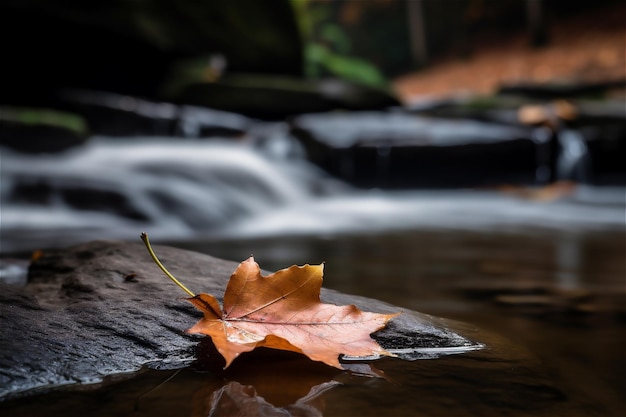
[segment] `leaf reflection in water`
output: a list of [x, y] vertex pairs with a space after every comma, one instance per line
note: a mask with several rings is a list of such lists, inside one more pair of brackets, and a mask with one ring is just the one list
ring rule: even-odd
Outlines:
[[348, 372], [313, 361], [297, 353], [264, 348], [260, 348], [243, 355], [226, 370], [223, 369], [224, 359], [217, 351], [209, 338], [203, 338], [196, 348], [196, 371], [207, 371], [219, 378], [208, 377], [202, 387], [197, 388], [193, 398], [193, 416], [250, 415], [275, 415], [288, 416], [298, 410], [294, 415], [314, 416], [321, 415], [323, 400], [319, 397], [328, 390], [347, 381], [353, 383], [373, 377], [383, 377], [382, 372], [374, 368], [368, 363], [350, 363], [345, 367]]
[[274, 406], [257, 393], [253, 385], [242, 385], [237, 382], [232, 381], [213, 393], [209, 399], [209, 413], [194, 413], [194, 416], [243, 416], [296, 416], [319, 417], [323, 416], [325, 404], [322, 394], [340, 384], [336, 381], [330, 381], [314, 386], [308, 394], [289, 405], [282, 407]]
[[311, 360], [297, 353], [264, 348], [260, 348], [243, 355], [226, 370], [223, 369], [224, 360], [207, 337], [196, 346], [196, 356], [198, 360], [195, 365], [196, 371], [208, 371], [216, 377], [208, 376], [203, 385], [195, 390], [193, 397], [193, 416], [249, 416], [253, 415], [266, 416], [322, 416], [325, 406], [324, 394], [336, 386], [344, 384], [359, 384], [371, 379], [386, 379], [382, 372], [369, 363], [345, 363], [346, 372]]

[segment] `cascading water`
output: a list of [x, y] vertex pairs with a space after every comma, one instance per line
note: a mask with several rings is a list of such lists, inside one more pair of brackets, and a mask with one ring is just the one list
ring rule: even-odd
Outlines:
[[106, 237], [127, 238], [145, 227], [171, 238], [187, 238], [211, 231], [220, 230], [239, 218], [263, 212], [273, 207], [289, 205], [313, 197], [309, 189], [321, 178], [312, 176], [306, 166], [301, 167], [299, 177], [287, 176], [280, 162], [272, 162], [247, 145], [233, 143], [163, 139], [138, 140], [134, 138], [128, 142], [95, 138], [89, 145], [60, 155], [24, 155], [2, 149], [3, 251], [28, 248], [28, 240], [36, 240], [41, 244], [67, 243], [79, 239]]
[[302, 159], [270, 157], [247, 142], [166, 138], [93, 138], [88, 145], [62, 154], [26, 155], [2, 149], [1, 199], [1, 252], [6, 253], [104, 238], [133, 239], [146, 230], [156, 239], [212, 239], [297, 234], [326, 234], [415, 228], [504, 229], [529, 226], [560, 228], [623, 228], [624, 187], [600, 188], [582, 186], [566, 198], [548, 203], [522, 199], [495, 191], [417, 191], [395, 192], [355, 190], [325, 175]]

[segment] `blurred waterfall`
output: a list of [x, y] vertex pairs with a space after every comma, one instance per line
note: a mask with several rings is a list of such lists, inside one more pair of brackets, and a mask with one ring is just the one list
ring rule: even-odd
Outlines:
[[134, 236], [145, 227], [165, 236], [185, 238], [226, 227], [237, 219], [310, 199], [316, 191], [324, 190], [323, 177], [311, 166], [300, 162], [295, 168], [287, 162], [270, 160], [245, 143], [164, 139], [141, 140], [133, 138], [127, 141], [96, 138], [88, 145], [59, 155], [26, 155], [2, 149], [2, 196], [3, 251], [22, 248], [22, 236], [42, 238], [42, 245], [52, 241], [73, 241], [73, 233], [85, 239]]
[[[90, 140], [88, 145], [60, 154], [27, 155], [2, 149], [0, 252], [5, 253], [68, 244], [97, 239], [137, 239], [142, 230], [149, 232], [155, 240], [225, 239], [301, 234], [322, 235], [416, 229], [459, 230], [529, 230], [533, 228], [557, 228], [567, 230], [624, 228], [624, 187], [595, 187], [579, 185], [570, 193], [555, 199], [534, 199], [495, 190], [400, 191], [356, 190], [328, 176], [302, 159], [291, 155], [275, 143], [261, 143], [259, 148], [246, 141], [197, 140], [170, 138], [99, 138]], [[565, 152], [558, 169], [565, 178], [583, 178], [585, 153], [576, 136], [561, 137]], [[379, 149], [379, 164], [385, 164], [385, 149]]]
[[562, 179], [572, 180], [583, 183], [589, 182], [590, 174], [590, 159], [588, 149], [583, 136], [579, 131], [564, 129], [558, 134], [558, 142], [562, 150], [559, 154], [556, 164], [557, 178]]

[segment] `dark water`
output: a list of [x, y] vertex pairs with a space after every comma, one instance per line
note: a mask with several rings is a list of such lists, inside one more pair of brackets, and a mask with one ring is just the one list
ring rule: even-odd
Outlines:
[[403, 232], [322, 238], [302, 237], [172, 244], [234, 260], [243, 260], [252, 253], [263, 269], [274, 270], [294, 264], [325, 262], [325, 287], [371, 297], [415, 310], [468, 323], [451, 325], [464, 335], [487, 344], [484, 350], [430, 360], [406, 361], [390, 358], [372, 363], [386, 378], [371, 378], [340, 372], [294, 355], [259, 351], [240, 358], [226, 374], [200, 362], [183, 371], [147, 371], [126, 379], [122, 377], [101, 387], [48, 394], [0, 404], [0, 415], [15, 416], [89, 415], [94, 416], [206, 416], [241, 415], [374, 416], [494, 416], [608, 416], [626, 413], [626, 291], [625, 237], [623, 229], [612, 232], [521, 231], [515, 232]]

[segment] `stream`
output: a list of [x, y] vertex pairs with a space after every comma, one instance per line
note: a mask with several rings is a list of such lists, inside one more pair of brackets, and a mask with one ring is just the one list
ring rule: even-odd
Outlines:
[[[265, 270], [276, 270], [294, 264], [325, 262], [325, 287], [373, 298], [453, 321], [450, 327], [470, 336], [478, 331], [485, 349], [428, 360], [404, 361], [388, 357], [373, 364], [386, 378], [369, 378], [311, 366], [298, 355], [280, 360], [245, 360], [226, 377], [196, 365], [178, 372], [149, 370], [129, 378], [111, 379], [104, 385], [44, 394], [0, 404], [2, 414], [17, 416], [89, 415], [94, 416], [250, 415], [365, 416], [467, 415], [608, 416], [626, 413], [626, 352], [624, 188], [580, 185], [560, 198], [530, 198], [524, 194], [493, 189], [432, 191], [358, 190], [327, 176], [301, 159], [287, 158], [276, 149], [288, 142], [264, 149], [250, 143], [149, 138], [126, 140], [95, 137], [87, 146], [59, 155], [21, 155], [2, 149], [2, 230], [0, 245], [3, 257], [26, 257], [30, 251], [95, 239], [138, 240], [139, 232], [148, 231], [153, 241], [241, 262], [252, 253]], [[5, 264], [2, 275], [12, 273]]]
[[410, 230], [472, 230], [477, 231], [541, 229], [554, 230], [615, 230], [624, 227], [625, 188], [620, 186], [593, 187], [582, 184], [562, 196], [527, 196], [524, 189], [510, 191], [494, 189], [426, 190], [386, 191], [356, 189], [329, 176], [300, 157], [292, 156], [294, 144], [280, 138], [263, 147], [249, 142], [163, 138], [117, 138], [95, 137], [85, 146], [58, 154], [29, 155], [2, 149], [1, 163], [2, 233], [0, 237], [1, 253], [10, 253], [62, 246], [92, 239], [135, 239], [141, 231], [148, 231], [155, 241], [170, 240], [219, 240], [298, 235], [311, 236]]

